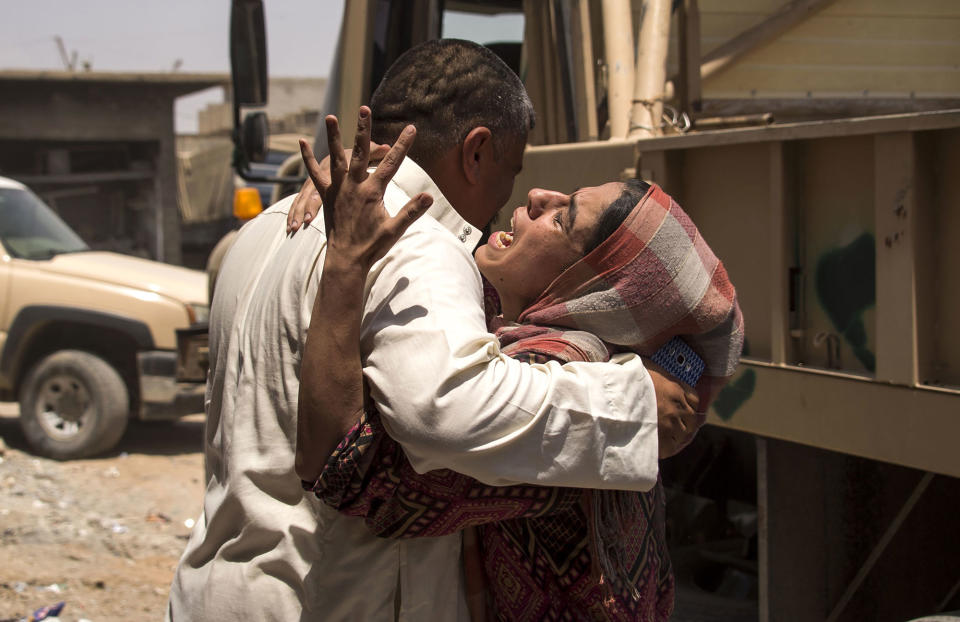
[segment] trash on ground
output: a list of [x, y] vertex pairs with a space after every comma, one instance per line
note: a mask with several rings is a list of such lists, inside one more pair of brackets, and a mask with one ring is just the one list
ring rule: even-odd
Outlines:
[[128, 528], [122, 524], [118, 520], [106, 519], [101, 519], [99, 522], [101, 528], [106, 529], [110, 531], [115, 534], [120, 534], [127, 533]]
[[65, 602], [61, 600], [61, 602], [48, 606], [37, 609], [32, 615], [27, 618], [28, 622], [38, 622], [42, 620], [51, 620], [56, 616], [58, 616], [65, 606]]

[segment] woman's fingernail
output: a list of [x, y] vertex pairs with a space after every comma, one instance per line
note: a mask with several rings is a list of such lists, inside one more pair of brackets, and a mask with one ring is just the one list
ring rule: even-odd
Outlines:
[[309, 222], [312, 218], [310, 214], [306, 214], [304, 218], [304, 223]]
[[291, 224], [291, 227], [295, 228], [298, 226], [298, 222], [295, 220], [293, 220]]

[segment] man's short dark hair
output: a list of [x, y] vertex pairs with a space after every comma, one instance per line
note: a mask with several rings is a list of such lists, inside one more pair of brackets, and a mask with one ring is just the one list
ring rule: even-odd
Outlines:
[[415, 124], [418, 137], [408, 155], [425, 167], [460, 143], [473, 128], [483, 126], [491, 130], [497, 158], [508, 147], [525, 138], [535, 121], [533, 106], [519, 77], [494, 53], [481, 45], [457, 39], [430, 40], [409, 50], [399, 57], [387, 71], [372, 97], [370, 105], [373, 116], [372, 139], [378, 143], [393, 144], [406, 124]]

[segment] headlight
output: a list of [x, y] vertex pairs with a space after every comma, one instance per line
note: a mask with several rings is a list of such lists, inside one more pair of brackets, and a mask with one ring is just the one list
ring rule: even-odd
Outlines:
[[204, 304], [194, 303], [189, 303], [186, 305], [191, 324], [202, 323], [208, 322], [209, 316], [209, 306]]

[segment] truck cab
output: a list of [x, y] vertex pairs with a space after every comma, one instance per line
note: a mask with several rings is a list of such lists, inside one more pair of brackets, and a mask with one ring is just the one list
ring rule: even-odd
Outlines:
[[131, 416], [140, 419], [167, 419], [203, 411], [203, 386], [176, 382], [176, 331], [206, 319], [208, 304], [204, 273], [136, 257], [93, 250], [26, 186], [0, 176], [0, 399], [20, 401], [20, 423], [29, 444], [39, 454], [58, 459], [82, 458], [110, 450], [119, 441]]

